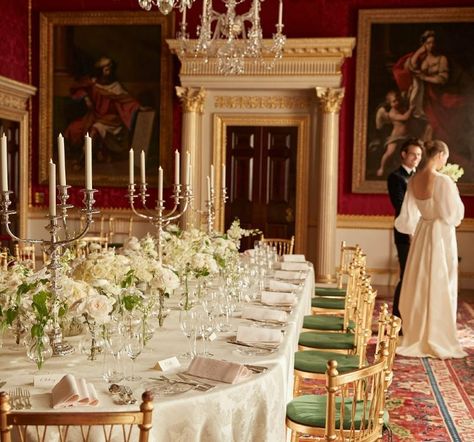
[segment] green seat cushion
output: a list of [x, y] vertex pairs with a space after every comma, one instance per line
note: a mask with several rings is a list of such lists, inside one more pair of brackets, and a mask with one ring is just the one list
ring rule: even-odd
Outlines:
[[329, 309], [337, 309], [344, 310], [345, 306], [345, 299], [331, 298], [322, 297], [316, 296], [317, 297], [313, 297], [311, 303], [313, 308], [314, 307]]
[[352, 333], [330, 333], [308, 332], [302, 332], [299, 337], [299, 345], [315, 348], [349, 350], [353, 349], [355, 345], [355, 335]]
[[[325, 395], [304, 395], [296, 398], [287, 405], [287, 417], [293, 421], [303, 425], [319, 428], [325, 428], [326, 424], [326, 407], [327, 399]], [[370, 401], [367, 401], [365, 413], [366, 418], [364, 418], [364, 408], [363, 401], [357, 401], [356, 406], [356, 410], [354, 422], [354, 427], [356, 430], [360, 428], [363, 420], [365, 420], [364, 426], [367, 427], [368, 422], [367, 415], [370, 405]], [[346, 400], [344, 406], [343, 428], [348, 431], [351, 427], [351, 415], [352, 401]], [[340, 418], [341, 398], [336, 396], [336, 421], [335, 425], [337, 430], [340, 426]], [[384, 423], [388, 423], [388, 413], [384, 413]]]
[[[340, 316], [330, 315], [305, 315], [303, 323], [303, 328], [318, 330], [327, 330], [342, 331], [344, 324], [344, 318]], [[348, 330], [355, 330], [355, 322], [351, 320], [348, 325]]]
[[359, 368], [359, 356], [349, 355], [344, 355], [344, 354], [329, 352], [308, 350], [310, 351], [301, 351], [295, 352], [295, 357], [294, 368], [301, 371], [324, 374], [327, 369], [327, 361], [332, 360], [336, 360], [338, 364], [337, 369], [339, 373], [345, 373]]
[[316, 287], [315, 291], [315, 295], [320, 296], [345, 297], [346, 293], [346, 289], [344, 288], [328, 287]]

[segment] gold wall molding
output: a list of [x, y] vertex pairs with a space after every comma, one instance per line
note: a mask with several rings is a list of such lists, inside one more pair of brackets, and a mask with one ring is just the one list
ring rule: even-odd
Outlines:
[[27, 226], [27, 216], [30, 197], [29, 179], [30, 177], [30, 150], [29, 133], [30, 135], [28, 104], [31, 96], [35, 94], [37, 89], [33, 86], [0, 76], [0, 118], [14, 121], [19, 123], [19, 195], [15, 195], [17, 199], [17, 211], [19, 219], [19, 231], [15, 233], [22, 237], [26, 236]]
[[[337, 217], [337, 228], [358, 229], [392, 229], [393, 227], [394, 217], [389, 215], [351, 215], [339, 214]], [[460, 232], [474, 232], [474, 218], [465, 218], [457, 229]]]
[[[214, 145], [213, 158], [214, 164], [226, 164], [226, 135], [228, 126], [298, 126], [296, 189], [295, 239], [295, 250], [299, 253], [307, 253], [308, 205], [309, 162], [310, 147], [309, 142], [309, 135], [310, 119], [309, 115], [278, 115], [274, 116], [254, 114], [215, 114], [213, 122], [213, 132]], [[216, 200], [220, 202], [221, 182], [221, 170], [219, 166], [216, 171]], [[220, 209], [216, 216], [217, 229], [222, 231], [224, 226], [224, 211]]]
[[311, 105], [311, 101], [309, 97], [281, 96], [216, 96], [214, 102], [215, 108], [220, 109], [280, 109], [303, 110], [309, 109]]
[[341, 108], [342, 103], [344, 96], [344, 88], [331, 88], [317, 87], [315, 88], [320, 107], [323, 113], [339, 113]]
[[206, 93], [203, 87], [198, 89], [186, 87], [176, 86], [176, 93], [180, 100], [182, 104], [183, 108], [185, 112], [196, 112], [202, 114], [204, 110], [204, 106]]
[[[278, 60], [272, 69], [268, 69], [264, 65], [245, 60], [245, 76], [263, 76], [267, 77], [294, 76], [337, 75], [341, 73], [341, 68], [345, 58], [350, 57], [355, 44], [355, 38], [287, 39], [282, 59]], [[177, 54], [181, 62], [180, 75], [198, 76], [203, 75], [211, 75], [222, 76], [218, 70], [218, 60], [210, 56], [206, 63], [203, 56], [189, 57], [180, 55], [180, 41], [171, 38], [167, 42], [172, 52]], [[190, 45], [196, 44], [196, 40], [190, 40]], [[265, 40], [265, 44], [271, 44], [271, 40]], [[217, 46], [221, 46], [222, 42], [217, 42]], [[268, 58], [266, 62], [271, 62], [272, 58]]]

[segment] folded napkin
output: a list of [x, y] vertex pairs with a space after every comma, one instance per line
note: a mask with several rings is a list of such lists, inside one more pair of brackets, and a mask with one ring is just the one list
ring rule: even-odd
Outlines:
[[282, 334], [281, 330], [277, 329], [260, 328], [254, 327], [243, 326], [239, 326], [237, 331], [236, 342], [261, 344], [278, 346], [282, 340]]
[[299, 285], [283, 281], [268, 280], [266, 284], [269, 290], [282, 291], [290, 290], [294, 290], [298, 289]]
[[233, 384], [245, 379], [249, 377], [252, 373], [248, 368], [241, 364], [198, 356], [196, 356], [192, 361], [187, 372], [190, 375], [226, 383]]
[[306, 262], [306, 260], [305, 255], [301, 254], [286, 254], [282, 255], [282, 261], [285, 262], [302, 262], [300, 263]]
[[287, 313], [284, 311], [258, 307], [245, 307], [242, 311], [242, 318], [260, 321], [272, 321], [279, 322], [283, 323], [287, 321]]
[[[274, 277], [280, 279], [288, 280], [303, 279], [305, 276], [301, 274], [301, 273], [297, 271], [279, 270], [275, 270], [272, 275]], [[281, 263], [282, 265], [286, 263]]]
[[[308, 266], [306, 262], [281, 262], [280, 265], [280, 269], [286, 271], [306, 271], [308, 270]], [[301, 278], [301, 275], [297, 276]]]
[[293, 293], [283, 292], [265, 291], [261, 291], [261, 302], [265, 304], [272, 305], [280, 305], [278, 304], [293, 305], [296, 300], [296, 295]]
[[243, 252], [243, 253], [246, 257], [247, 256], [253, 257], [255, 254], [255, 249], [248, 249]]
[[99, 402], [96, 390], [92, 384], [86, 382], [85, 378], [76, 378], [72, 375], [68, 374], [63, 376], [59, 382], [55, 384], [52, 390], [52, 405], [55, 409], [60, 408], [85, 405], [94, 406], [98, 405]]

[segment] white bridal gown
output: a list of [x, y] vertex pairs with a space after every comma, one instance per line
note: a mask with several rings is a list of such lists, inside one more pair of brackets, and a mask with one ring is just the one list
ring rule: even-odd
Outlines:
[[416, 199], [409, 183], [400, 214], [394, 223], [397, 230], [414, 236], [411, 243], [402, 285], [399, 308], [402, 318], [403, 336], [396, 353], [405, 356], [420, 357], [457, 358], [466, 356], [457, 338], [456, 322], [457, 304], [457, 283], [458, 259], [455, 226], [459, 225], [464, 215], [464, 207], [455, 184], [448, 176], [437, 173], [435, 179], [434, 190], [431, 198], [421, 200]]

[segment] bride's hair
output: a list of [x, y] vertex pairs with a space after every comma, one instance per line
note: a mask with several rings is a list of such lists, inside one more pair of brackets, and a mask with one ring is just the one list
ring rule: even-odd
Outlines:
[[421, 163], [418, 169], [420, 170], [424, 168], [429, 160], [433, 158], [437, 155], [442, 152], [449, 153], [449, 149], [446, 143], [440, 140], [431, 140], [425, 142], [424, 145], [425, 154]]

